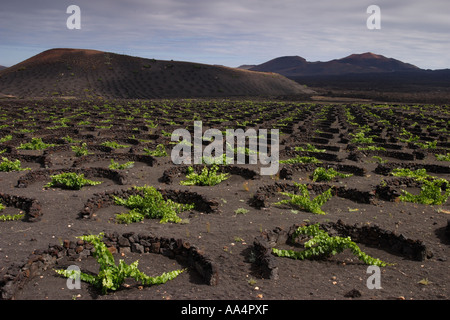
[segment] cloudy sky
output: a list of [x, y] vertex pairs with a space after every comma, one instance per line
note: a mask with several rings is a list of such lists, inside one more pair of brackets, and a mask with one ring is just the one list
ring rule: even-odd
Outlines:
[[[243, 64], [258, 64], [279, 56], [298, 55], [310, 61], [326, 61], [344, 57], [353, 53], [372, 52], [401, 60], [426, 69], [437, 69], [450, 68], [450, 1], [446, 0], [314, 0], [108, 0], [3, 0], [0, 9], [0, 65], [10, 66], [50, 48], [87, 48], [155, 59], [188, 61], [236, 67]], [[81, 11], [81, 29], [68, 29], [66, 23], [71, 14], [66, 13], [68, 5], [78, 5]], [[381, 29], [371, 30], [367, 28], [367, 20], [370, 16], [366, 9], [372, 4], [380, 7]]]

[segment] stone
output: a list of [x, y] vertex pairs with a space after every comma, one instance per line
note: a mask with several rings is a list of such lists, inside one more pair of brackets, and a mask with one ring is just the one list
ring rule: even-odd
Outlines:
[[116, 254], [117, 252], [117, 248], [113, 246], [111, 246], [107, 248], [110, 252], [112, 254]]
[[362, 296], [361, 292], [360, 291], [356, 289], [353, 289], [351, 290], [344, 295], [344, 297], [351, 298], [358, 298]]
[[132, 243], [131, 247], [131, 251], [137, 253], [144, 253], [144, 246], [140, 245], [142, 244], [136, 243]]
[[130, 247], [120, 247], [119, 249], [120, 253], [130, 253], [131, 251]]
[[132, 234], [134, 235], [130, 235], [128, 238], [131, 244], [132, 243], [138, 243], [139, 241], [139, 236], [136, 234]]
[[76, 247], [75, 250], [76, 253], [81, 253], [84, 249], [84, 247], [80, 245]]
[[68, 249], [70, 246], [70, 240], [64, 240], [63, 243], [64, 248]]
[[128, 239], [123, 236], [119, 236], [118, 238], [118, 242], [120, 247], [129, 247], [130, 245], [130, 243]]
[[160, 247], [160, 242], [154, 242], [156, 243], [152, 243], [150, 249], [151, 252], [154, 253], [159, 253]]
[[140, 242], [140, 244], [146, 247], [150, 247], [152, 244], [151, 242], [147, 240], [141, 239]]

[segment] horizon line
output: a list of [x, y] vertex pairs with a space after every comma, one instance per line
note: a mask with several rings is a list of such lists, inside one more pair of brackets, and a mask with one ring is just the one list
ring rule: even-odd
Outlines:
[[[342, 57], [329, 60], [308, 60], [297, 54], [289, 55], [286, 54], [274, 57], [263, 62], [254, 64], [252, 63], [242, 63], [238, 66], [230, 66], [218, 63], [211, 63], [195, 61], [187, 60], [176, 60], [167, 58], [163, 59], [160, 58], [155, 60], [166, 61], [187, 62], [221, 66], [238, 69], [240, 66], [249, 65], [253, 66], [257, 66], [276, 59], [287, 57], [298, 57], [303, 59], [307, 62], [313, 63], [318, 62], [329, 62], [342, 59], [347, 58], [353, 55], [359, 55], [370, 54], [383, 57], [389, 59], [393, 59], [399, 61], [403, 63], [410, 64], [416, 67], [421, 70], [430, 71], [448, 70], [450, 67], [436, 69], [424, 68], [419, 67], [414, 64], [397, 59], [399, 58], [388, 57], [382, 54], [375, 53], [371, 51], [368, 51], [360, 53], [352, 53]], [[138, 58], [149, 59], [155, 59], [139, 55], [135, 55], [103, 50], [89, 48], [63, 47], [52, 47], [54, 48], [45, 49], [20, 61], [8, 66], [4, 65], [0, 65], [6, 68], [10, 68], [46, 51], [66, 49], [67, 50], [89, 50], [115, 54]]]

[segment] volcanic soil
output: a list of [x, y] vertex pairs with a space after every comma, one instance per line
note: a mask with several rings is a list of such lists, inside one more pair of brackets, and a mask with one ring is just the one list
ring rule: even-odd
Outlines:
[[[255, 300], [391, 300], [446, 300], [450, 298], [449, 277], [450, 240], [448, 223], [450, 210], [448, 201], [441, 205], [427, 205], [399, 201], [403, 189], [418, 194], [421, 187], [413, 180], [394, 177], [389, 173], [396, 168], [426, 168], [429, 175], [450, 179], [449, 161], [438, 161], [435, 155], [449, 153], [448, 130], [450, 108], [444, 105], [428, 105], [306, 102], [267, 100], [75, 100], [24, 100], [4, 99], [0, 103], [2, 113], [0, 139], [7, 137], [0, 145], [4, 157], [19, 161], [31, 170], [0, 173], [0, 187], [5, 214], [25, 214], [22, 220], [0, 222], [0, 290], [3, 299], [30, 300]], [[280, 160], [287, 160], [299, 155], [318, 158], [318, 164], [280, 164], [278, 174], [260, 175], [261, 164], [235, 164], [219, 167], [231, 177], [214, 186], [184, 186], [185, 170], [173, 164], [170, 155], [173, 145], [168, 134], [177, 128], [192, 128], [196, 114], [203, 122], [203, 130], [234, 128], [239, 123], [244, 129], [280, 129]], [[331, 257], [317, 260], [297, 260], [269, 255], [270, 267], [262, 263], [258, 245], [272, 235], [287, 232], [297, 225], [315, 223], [328, 226], [334, 235], [339, 234], [339, 226], [354, 230], [355, 240], [362, 251], [391, 264], [381, 268], [381, 288], [368, 288], [368, 267], [348, 250]], [[149, 275], [159, 275], [164, 272], [186, 268], [177, 278], [161, 285], [144, 286], [129, 280], [118, 290], [104, 294], [83, 281], [80, 289], [68, 289], [65, 278], [56, 274], [54, 269], [77, 265], [82, 271], [96, 273], [99, 264], [80, 247], [77, 236], [100, 233], [122, 235], [128, 241], [111, 249], [116, 260], [123, 259], [129, 263], [139, 259], [139, 269]], [[117, 224], [115, 214], [127, 211], [125, 207], [97, 200], [99, 194], [106, 195], [144, 185], [153, 186], [166, 192], [169, 198], [175, 191], [200, 196], [198, 203], [212, 205], [210, 211], [201, 206], [179, 214], [182, 223], [162, 223], [157, 219], [144, 219], [141, 223]], [[195, 267], [167, 254], [132, 245], [136, 235], [145, 235], [178, 240], [194, 248], [213, 265], [214, 281], [208, 283]], [[324, 215], [311, 214], [300, 208], [273, 204], [286, 198], [281, 191], [297, 192], [294, 183], [307, 184], [312, 198], [331, 187], [334, 195], [322, 207]], [[57, 187], [45, 188], [52, 174], [71, 170], [84, 173], [91, 179], [103, 183], [78, 190], [67, 190]], [[312, 181], [311, 175], [316, 167], [330, 167], [353, 176], [325, 182]], [[367, 126], [374, 137], [371, 145], [384, 148], [376, 151], [359, 150], [360, 145], [351, 141], [362, 126]], [[401, 141], [403, 128], [415, 135], [421, 143], [437, 141], [436, 149], [421, 149], [417, 144]], [[56, 145], [42, 150], [22, 150], [17, 147], [37, 136], [47, 143]], [[71, 147], [85, 141], [91, 155], [77, 158]], [[124, 170], [108, 170], [111, 158], [121, 163], [133, 161], [134, 167]], [[144, 149], [153, 150], [160, 144], [165, 146], [169, 156], [148, 156]], [[299, 250], [299, 246], [278, 240], [269, 246]], [[115, 141], [127, 147], [115, 149], [102, 146], [105, 141]], [[324, 152], [297, 151], [295, 147], [305, 147], [309, 144]], [[49, 248], [59, 248], [62, 253], [47, 261]], [[394, 240], [389, 245], [380, 240], [387, 234]]]

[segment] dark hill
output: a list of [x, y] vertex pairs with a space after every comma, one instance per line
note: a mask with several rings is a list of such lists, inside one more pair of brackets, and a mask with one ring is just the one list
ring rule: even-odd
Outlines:
[[71, 49], [50, 49], [0, 72], [0, 94], [22, 97], [76, 97], [80, 98], [91, 97], [116, 98], [178, 98], [201, 97], [238, 96], [260, 96], [307, 95], [312, 92], [303, 86], [283, 76], [273, 73], [263, 73], [219, 66], [188, 62], [168, 61], [149, 59], [93, 50]]
[[257, 65], [242, 65], [237, 68], [240, 69], [248, 70], [256, 66]]
[[386, 57], [368, 52], [363, 54], [353, 54], [347, 57], [337, 60], [338, 62], [365, 69], [369, 69], [365, 72], [369, 71], [378, 72], [407, 71], [419, 70], [419, 68], [411, 64], [405, 63], [395, 59]]
[[301, 69], [308, 65], [308, 62], [304, 58], [297, 56], [285, 56], [283, 57], [276, 58], [259, 65], [257, 65], [249, 69], [250, 70], [254, 71], [269, 72], [273, 72], [283, 74], [290, 74], [294, 70]]
[[270, 72], [278, 73], [287, 77], [293, 77], [319, 75], [337, 75], [359, 73], [374, 73], [400, 71], [407, 71], [420, 70], [418, 67], [401, 61], [368, 52], [361, 54], [353, 54], [344, 58], [323, 62], [309, 62], [298, 56], [289, 56], [276, 58], [264, 63], [249, 69], [253, 71]]

